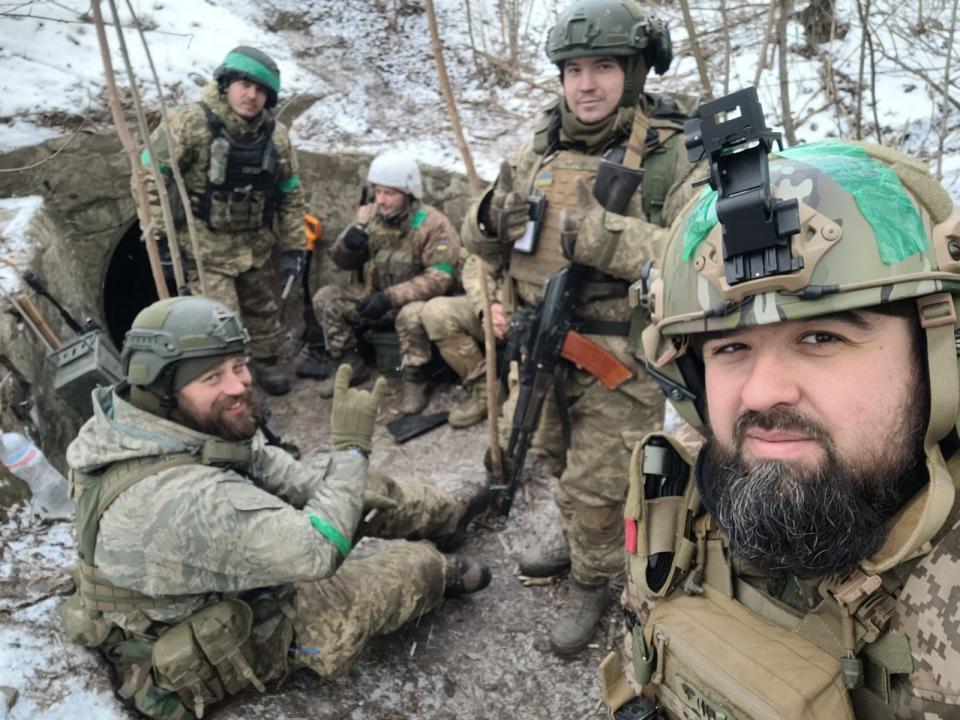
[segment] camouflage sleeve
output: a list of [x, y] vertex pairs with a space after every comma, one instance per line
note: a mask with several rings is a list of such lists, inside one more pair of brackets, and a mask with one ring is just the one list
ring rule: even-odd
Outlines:
[[277, 195], [276, 213], [278, 224], [278, 238], [282, 249], [301, 250], [305, 248], [305, 238], [303, 228], [303, 216], [305, 212], [305, 200], [299, 172], [299, 165], [295, 149], [291, 143], [287, 129], [283, 124], [277, 123], [274, 133], [274, 141], [278, 150]]
[[906, 674], [894, 675], [893, 695], [897, 718], [960, 717], [960, 592], [956, 591], [960, 583], [960, 525], [953, 527], [937, 544], [933, 550], [917, 564], [901, 591], [891, 629], [905, 635], [909, 643], [913, 666], [903, 668]]
[[[172, 110], [169, 115], [169, 125], [178, 156], [177, 166], [184, 175], [197, 159], [196, 139], [199, 135], [190, 131], [195, 123], [190, 116], [190, 106]], [[144, 149], [141, 154], [140, 159], [143, 169], [143, 178], [149, 202], [152, 221], [158, 232], [166, 232], [162, 214], [160, 196], [152, 169], [153, 161], [148, 150]], [[165, 126], [162, 122], [151, 134], [150, 138], [153, 149], [157, 156], [157, 167], [162, 175], [167, 181], [168, 190], [175, 195], [175, 187], [172, 182], [173, 173], [171, 156], [165, 130]], [[135, 203], [137, 202], [136, 175], [131, 178], [132, 189]]]
[[645, 263], [660, 257], [668, 239], [670, 225], [695, 192], [690, 183], [697, 176], [696, 167], [690, 165], [683, 152], [678, 152], [675, 179], [664, 202], [663, 225], [658, 225], [641, 218], [621, 215], [603, 210], [598, 204], [584, 217], [575, 245], [574, 260], [630, 282], [637, 280]]
[[470, 254], [463, 265], [461, 279], [465, 294], [471, 302], [474, 312], [479, 317], [482, 313], [483, 307], [482, 294], [480, 288], [480, 272], [485, 272], [487, 277], [487, 285], [491, 298], [491, 303], [502, 303], [503, 281], [503, 275], [496, 270], [490, 263], [481, 259], [478, 255]]
[[[413, 223], [422, 222], [415, 234], [416, 246], [412, 249], [425, 271], [403, 282], [390, 286], [385, 291], [394, 307], [401, 307], [411, 302], [425, 300], [448, 293], [454, 285], [454, 275], [459, 259], [460, 240], [452, 224], [444, 214], [432, 208], [423, 208], [414, 216]], [[420, 212], [425, 212], [423, 219], [419, 220]]]

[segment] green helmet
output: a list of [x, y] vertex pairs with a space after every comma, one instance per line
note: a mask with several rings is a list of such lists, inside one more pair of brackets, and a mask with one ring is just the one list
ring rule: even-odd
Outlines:
[[245, 353], [249, 340], [249, 335], [235, 314], [219, 302], [203, 297], [186, 296], [161, 300], [147, 307], [137, 315], [124, 340], [121, 360], [124, 376], [130, 385], [143, 387], [162, 397], [170, 397], [178, 390], [230, 356]]
[[[690, 350], [695, 335], [872, 307], [906, 299], [917, 299], [921, 323], [928, 333], [942, 327], [949, 338], [948, 357], [936, 358], [928, 335], [928, 361], [950, 368], [950, 384], [960, 384], [952, 332], [960, 328], [954, 310], [955, 296], [960, 294], [960, 211], [922, 163], [891, 149], [862, 143], [825, 141], [771, 153], [769, 165], [770, 187], [775, 198], [799, 200], [800, 231], [789, 239], [793, 257], [802, 257], [799, 270], [728, 284], [724, 269], [722, 228], [716, 216], [717, 191], [705, 190], [690, 202], [674, 225], [658, 272], [650, 276], [644, 301], [651, 312], [651, 322], [643, 332], [644, 355], [681, 416], [701, 431], [704, 427], [702, 366]], [[956, 402], [943, 418], [930, 420], [952, 428], [957, 418]], [[930, 373], [933, 396], [953, 390], [937, 387], [936, 374]]]
[[605, 56], [624, 57], [626, 61], [624, 93], [620, 105], [627, 107], [635, 105], [643, 87], [647, 72], [652, 67], [660, 76], [668, 69], [672, 59], [672, 45], [668, 28], [665, 23], [645, 11], [633, 0], [577, 0], [562, 13], [549, 33], [546, 48], [548, 58], [562, 69], [563, 62], [568, 59], [592, 56]]
[[222, 91], [234, 80], [240, 78], [250, 81], [264, 88], [267, 94], [267, 107], [272, 107], [276, 105], [280, 86], [280, 72], [275, 62], [266, 54], [258, 49], [247, 46], [238, 46], [229, 52], [214, 73], [214, 78], [220, 85]]

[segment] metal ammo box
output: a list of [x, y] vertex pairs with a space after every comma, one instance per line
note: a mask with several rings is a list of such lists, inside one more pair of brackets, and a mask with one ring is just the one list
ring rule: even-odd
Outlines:
[[91, 393], [96, 387], [114, 384], [123, 379], [119, 356], [109, 340], [105, 339], [100, 330], [92, 330], [77, 337], [49, 356], [55, 367], [54, 388], [66, 401], [84, 417], [90, 417], [93, 413]]

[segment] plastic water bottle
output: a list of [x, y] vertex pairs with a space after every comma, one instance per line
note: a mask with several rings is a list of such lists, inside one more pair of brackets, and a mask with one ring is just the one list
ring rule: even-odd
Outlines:
[[28, 437], [16, 432], [6, 432], [0, 435], [0, 459], [7, 468], [30, 486], [32, 493], [31, 510], [35, 514], [54, 519], [70, 519], [74, 512], [74, 506], [69, 497], [67, 481], [46, 459], [41, 451]]

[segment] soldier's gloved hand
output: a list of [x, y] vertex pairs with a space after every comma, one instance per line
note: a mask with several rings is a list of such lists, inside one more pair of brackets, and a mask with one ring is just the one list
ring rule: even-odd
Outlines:
[[382, 291], [375, 291], [364, 299], [358, 302], [357, 309], [358, 313], [363, 317], [373, 321], [378, 320], [390, 310], [392, 305], [388, 295]]
[[282, 251], [279, 262], [279, 271], [281, 283], [281, 287], [284, 288], [299, 276], [302, 270], [304, 264], [305, 254], [303, 250], [288, 250]]
[[598, 202], [584, 180], [578, 177], [575, 182], [577, 198], [577, 206], [564, 208], [561, 214], [560, 223], [562, 252], [568, 260], [598, 268], [602, 258], [606, 256], [607, 248], [610, 242], [617, 242], [618, 237], [606, 228], [604, 221], [605, 210]]
[[490, 220], [489, 226], [502, 243], [511, 245], [524, 235], [529, 217], [529, 205], [527, 199], [518, 192], [513, 191], [513, 175], [511, 167], [507, 161], [503, 161], [501, 167], [496, 186], [490, 201], [490, 206], [489, 210]]
[[343, 245], [352, 252], [360, 252], [366, 249], [370, 237], [362, 225], [353, 225], [346, 232], [343, 239]]
[[335, 450], [343, 450], [353, 446], [368, 454], [372, 448], [372, 438], [380, 402], [386, 386], [385, 378], [378, 378], [372, 391], [349, 387], [353, 368], [348, 364], [343, 364], [338, 368], [335, 380], [331, 424], [332, 445]]

